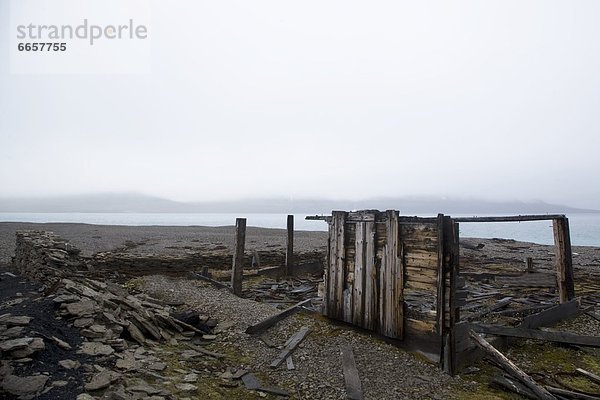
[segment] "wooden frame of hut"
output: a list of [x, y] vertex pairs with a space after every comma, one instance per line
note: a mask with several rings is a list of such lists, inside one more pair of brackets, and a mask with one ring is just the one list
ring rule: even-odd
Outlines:
[[500, 221], [553, 220], [557, 253], [557, 284], [561, 303], [572, 299], [574, 294], [568, 221], [563, 215], [471, 218], [452, 218], [441, 214], [431, 218], [401, 216], [398, 211], [361, 210], [351, 212], [333, 211], [331, 216], [313, 216], [306, 219], [323, 219], [329, 223], [328, 255], [324, 273], [325, 291], [323, 315], [369, 330], [375, 331], [386, 337], [400, 341], [403, 347], [422, 353], [450, 374], [456, 371], [472, 348], [464, 322], [460, 322], [460, 308], [467, 294], [459, 289], [459, 222], [495, 222]]

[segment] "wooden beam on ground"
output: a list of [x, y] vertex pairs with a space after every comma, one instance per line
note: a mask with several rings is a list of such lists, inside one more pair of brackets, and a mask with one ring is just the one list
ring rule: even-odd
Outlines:
[[519, 382], [515, 380], [510, 379], [504, 376], [497, 376], [492, 380], [492, 384], [501, 388], [507, 390], [511, 391], [523, 397], [536, 400], [538, 397], [525, 386]]
[[247, 328], [245, 332], [248, 334], [258, 334], [264, 332], [276, 323], [280, 321], [298, 311], [299, 311], [302, 306], [312, 301], [312, 299], [308, 299], [300, 302], [258, 323]]
[[472, 320], [480, 318], [494, 311], [502, 308], [507, 306], [512, 300], [512, 297], [506, 297], [489, 307], [481, 311], [471, 315], [466, 318], [468, 320]]
[[564, 217], [553, 219], [553, 228], [556, 251], [557, 278], [560, 300], [561, 304], [575, 298], [574, 281], [572, 262], [572, 254], [568, 218]]
[[269, 387], [263, 386], [261, 382], [251, 373], [246, 373], [241, 378], [244, 385], [248, 390], [254, 390], [275, 395], [275, 396], [279, 396], [288, 397], [289, 393], [282, 389], [275, 387]]
[[234, 251], [232, 273], [231, 280], [231, 286], [235, 295], [241, 295], [242, 291], [243, 268], [244, 260], [245, 243], [246, 225], [246, 218], [236, 218], [236, 225], [235, 247]]
[[527, 316], [519, 326], [521, 328], [527, 328], [534, 329], [538, 327], [551, 325], [571, 317], [580, 312], [580, 299], [574, 299], [568, 302], [563, 303], [545, 310], [541, 312]]
[[596, 311], [589, 311], [585, 314], [597, 320], [598, 321], [600, 321], [600, 312]]
[[294, 215], [287, 215], [287, 243], [286, 250], [285, 267], [284, 274], [285, 276], [289, 275], [290, 269], [293, 264], [293, 257], [294, 235]]
[[306, 337], [310, 333], [310, 329], [304, 325], [300, 330], [293, 335], [288, 341], [288, 342], [282, 351], [270, 365], [271, 368], [275, 368], [279, 366], [285, 359], [291, 355], [296, 348]]
[[529, 215], [507, 216], [483, 217], [463, 217], [453, 218], [457, 222], [512, 222], [536, 221], [545, 220], [554, 220], [560, 218], [565, 218], [565, 216], [561, 214], [562, 215]]
[[497, 362], [501, 364], [504, 369], [530, 389], [539, 399], [546, 400], [556, 400], [555, 396], [554, 396], [541, 386], [536, 383], [533, 379], [519, 368], [478, 334], [471, 330], [470, 329], [469, 335], [475, 342], [480, 347], [496, 360]]
[[220, 289], [225, 289], [232, 292], [232, 288], [228, 285], [218, 281], [212, 279], [206, 276], [197, 273], [191, 272], [189, 273], [188, 274], [188, 278], [198, 280], [200, 280], [211, 283], [211, 284]]
[[580, 368], [576, 368], [576, 372], [577, 372], [587, 377], [596, 383], [600, 385], [600, 376], [597, 375], [585, 370]]
[[347, 345], [340, 346], [343, 371], [345, 382], [347, 397], [350, 400], [363, 400], [363, 396], [362, 387], [358, 371], [356, 367], [353, 352], [351, 347]]
[[548, 391], [553, 394], [560, 396], [562, 398], [566, 398], [582, 400], [599, 400], [600, 397], [586, 394], [579, 392], [572, 391], [559, 388], [550, 386], [547, 386]]
[[509, 327], [493, 325], [473, 324], [470, 328], [476, 332], [501, 336], [524, 338], [576, 345], [594, 347], [600, 347], [600, 337], [596, 336], [586, 336], [565, 332], [555, 332], [532, 329]]

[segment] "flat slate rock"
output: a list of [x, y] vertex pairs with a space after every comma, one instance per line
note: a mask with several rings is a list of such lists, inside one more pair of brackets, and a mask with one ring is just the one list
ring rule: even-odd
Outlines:
[[13, 316], [10, 314], [5, 314], [0, 316], [0, 324], [5, 325], [9, 326], [7, 327], [14, 326], [21, 326], [28, 325], [32, 319], [31, 317], [25, 316]]
[[83, 342], [79, 351], [81, 353], [89, 355], [109, 355], [114, 353], [114, 349], [110, 346], [97, 342]]
[[49, 378], [47, 375], [39, 375], [23, 377], [19, 377], [14, 375], [7, 375], [2, 382], [2, 389], [11, 394], [18, 396], [23, 399], [31, 399], [43, 390]]

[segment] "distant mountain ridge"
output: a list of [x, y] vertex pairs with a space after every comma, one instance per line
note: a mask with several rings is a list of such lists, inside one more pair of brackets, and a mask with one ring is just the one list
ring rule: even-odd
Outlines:
[[406, 215], [434, 215], [438, 213], [472, 215], [495, 214], [531, 214], [600, 212], [597, 210], [583, 209], [540, 202], [497, 202], [474, 199], [451, 199], [431, 197], [417, 197], [375, 198], [357, 201], [343, 200], [311, 199], [296, 200], [280, 198], [248, 199], [231, 201], [185, 202], [174, 201], [158, 197], [135, 194], [96, 194], [86, 195], [39, 198], [28, 197], [14, 198], [0, 198], [0, 212], [78, 213], [257, 213], [291, 213], [328, 214], [333, 210], [384, 209], [395, 209]]

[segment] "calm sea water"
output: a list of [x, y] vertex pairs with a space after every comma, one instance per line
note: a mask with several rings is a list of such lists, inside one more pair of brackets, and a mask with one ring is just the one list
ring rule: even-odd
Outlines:
[[[146, 213], [0, 213], [0, 221], [25, 222], [64, 222], [115, 225], [122, 225], [145, 226], [151, 225], [166, 226], [221, 226], [234, 225], [236, 217], [247, 217], [247, 225], [268, 228], [286, 228], [286, 214], [225, 214], [203, 213], [192, 214]], [[460, 223], [460, 237], [501, 238], [507, 238], [523, 241], [545, 244], [553, 244], [552, 221], [531, 221], [533, 222], [487, 223]], [[600, 214], [568, 214], [571, 233], [571, 241], [573, 245], [600, 246]], [[296, 230], [321, 231], [327, 231], [327, 223], [323, 221], [308, 221], [304, 219], [307, 214], [295, 214], [295, 226]], [[452, 215], [457, 217], [467, 215]]]

